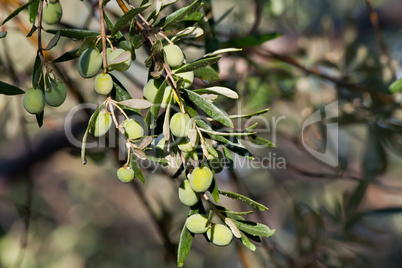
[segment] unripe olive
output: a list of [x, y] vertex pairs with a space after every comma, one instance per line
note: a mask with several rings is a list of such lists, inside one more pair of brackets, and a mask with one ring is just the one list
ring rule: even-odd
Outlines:
[[159, 87], [161, 85], [160, 80], [155, 79], [151, 78], [144, 87], [143, 90], [143, 97], [148, 100], [152, 102], [154, 102], [155, 97]]
[[184, 55], [181, 49], [176, 45], [168, 45], [163, 48], [163, 49], [165, 56], [167, 62], [170, 67], [175, 68], [180, 67], [184, 62]]
[[206, 217], [200, 214], [194, 214], [187, 218], [185, 225], [190, 232], [197, 234], [201, 234], [207, 232], [208, 228], [209, 229], [208, 225], [206, 228], [207, 219]]
[[97, 75], [95, 79], [95, 90], [98, 94], [105, 95], [109, 94], [112, 90], [113, 86], [113, 80], [111, 76], [108, 74], [102, 73], [98, 75]]
[[193, 83], [194, 79], [194, 73], [193, 71], [189, 71], [189, 72], [178, 73], [174, 75], [184, 78], [183, 79], [183, 82], [181, 86], [181, 87], [186, 89], [186, 88], [190, 87]]
[[102, 63], [102, 57], [97, 48], [86, 48], [82, 53], [79, 58], [78, 63], [78, 71], [82, 77], [87, 78], [91, 78], [95, 76], [99, 71], [101, 67]]
[[182, 203], [187, 206], [192, 206], [196, 204], [200, 198], [199, 194], [195, 193], [190, 186], [190, 184], [188, 180], [186, 178], [181, 184], [178, 191], [179, 198]]
[[58, 82], [57, 86], [53, 85], [45, 91], [45, 100], [47, 104], [51, 106], [56, 107], [60, 106], [65, 100], [67, 95], [67, 89], [64, 83], [60, 82]]
[[109, 112], [105, 109], [104, 109], [100, 111], [96, 117], [95, 122], [91, 129], [90, 130], [92, 135], [96, 136], [94, 137], [99, 137], [107, 133], [107, 132], [110, 128], [112, 123], [112, 118]]
[[213, 224], [211, 228], [207, 230], [207, 236], [210, 241], [214, 244], [220, 246], [226, 246], [230, 244], [233, 238], [233, 235], [231, 231], [227, 226], [220, 224]]
[[134, 178], [134, 171], [130, 167], [124, 166], [117, 170], [117, 175], [120, 181], [126, 183], [131, 182]]
[[133, 119], [128, 119], [124, 121], [124, 127], [125, 133], [128, 138], [132, 140], [136, 140], [142, 138], [144, 134], [144, 130], [140, 123], [139, 123]]
[[177, 114], [173, 115], [170, 121], [170, 129], [173, 135], [177, 136], [178, 137], [185, 137], [188, 135], [191, 128], [192, 127], [192, 123], [188, 114], [179, 113], [175, 113]]
[[190, 185], [192, 189], [196, 192], [205, 192], [210, 186], [212, 182], [213, 178], [213, 174], [211, 170], [207, 167], [202, 167], [204, 168], [196, 167], [191, 174], [190, 179]]
[[37, 114], [41, 113], [44, 109], [45, 104], [45, 100], [43, 92], [41, 90], [37, 89], [30, 88], [25, 92], [23, 100], [23, 104], [26, 111], [32, 114]]
[[48, 24], [56, 24], [60, 22], [61, 18], [63, 13], [61, 4], [57, 1], [49, 1], [47, 5], [44, 6], [43, 11], [43, 21], [47, 23]]
[[[131, 57], [128, 58], [128, 59], [123, 62], [116, 64], [111, 65], [108, 69], [110, 70], [114, 70], [121, 71], [123, 72], [128, 70], [131, 65]], [[121, 54], [124, 52], [125, 52], [125, 50], [118, 48], [109, 53], [108, 55], [108, 50], [107, 53], [107, 61], [108, 65]]]
[[180, 139], [177, 144], [178, 148], [182, 151], [187, 153], [193, 151], [195, 149], [196, 145], [195, 143], [194, 147], [189, 138], [185, 137], [186, 138], [180, 138]]

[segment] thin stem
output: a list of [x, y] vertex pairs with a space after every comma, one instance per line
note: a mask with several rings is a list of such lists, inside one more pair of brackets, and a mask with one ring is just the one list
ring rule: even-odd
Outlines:
[[102, 42], [103, 58], [103, 73], [107, 73], [107, 56], [106, 49], [107, 51], [106, 41], [106, 37], [104, 21], [104, 17], [103, 2], [102, 0], [98, 0], [99, 6], [99, 10], [101, 29], [101, 38]]
[[43, 64], [45, 64], [46, 61], [43, 54], [42, 41], [41, 34], [42, 28], [42, 24], [43, 6], [43, 0], [40, 0], [39, 4], [38, 15], [38, 52], [40, 58]]

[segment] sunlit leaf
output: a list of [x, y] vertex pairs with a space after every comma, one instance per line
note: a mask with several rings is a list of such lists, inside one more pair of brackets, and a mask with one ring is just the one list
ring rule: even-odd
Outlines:
[[228, 196], [227, 197], [241, 201], [262, 211], [268, 210], [268, 208], [261, 204], [255, 201], [248, 197], [241, 195], [237, 193], [230, 192], [224, 191], [220, 191], [218, 192], [222, 195]]
[[136, 16], [153, 4], [149, 3], [147, 4], [142, 6], [134, 9], [129, 10], [129, 11], [119, 18], [114, 27], [111, 33], [111, 36], [113, 36], [118, 32], [131, 20]]

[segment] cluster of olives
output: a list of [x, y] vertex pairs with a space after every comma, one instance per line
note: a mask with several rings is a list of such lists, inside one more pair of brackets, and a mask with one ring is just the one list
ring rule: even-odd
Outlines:
[[230, 244], [233, 238], [232, 230], [226, 226], [222, 224], [208, 223], [208, 219], [203, 215], [199, 214], [195, 214], [188, 217], [185, 224], [187, 229], [191, 232], [195, 234], [201, 234], [206, 233], [209, 240], [214, 244], [218, 246], [226, 246]]
[[46, 103], [50, 106], [57, 107], [61, 105], [65, 101], [67, 94], [67, 89], [63, 82], [57, 81], [57, 83], [53, 83], [48, 86], [45, 92], [39, 89], [30, 88], [25, 92], [23, 100], [23, 104], [26, 111], [32, 114], [40, 114], [44, 109]]
[[[89, 47], [83, 51], [79, 58], [78, 63], [78, 71], [80, 75], [84, 78], [91, 78], [96, 76], [95, 81], [95, 91], [99, 94], [104, 95], [108, 95], [112, 91], [113, 87], [113, 80], [111, 76], [107, 73], [102, 73], [98, 75], [99, 71], [102, 67], [103, 58], [103, 54], [99, 52], [98, 48]], [[109, 48], [106, 50], [107, 62], [107, 71], [120, 71], [124, 72], [130, 67], [131, 63], [131, 57], [122, 62], [119, 62], [115, 64], [111, 64], [113, 61], [126, 51], [120, 48], [115, 49]]]
[[55, 24], [59, 23], [63, 14], [62, 7], [58, 0], [54, 1], [48, 1], [47, 5], [44, 6], [42, 15], [43, 21], [47, 23], [48, 24]]

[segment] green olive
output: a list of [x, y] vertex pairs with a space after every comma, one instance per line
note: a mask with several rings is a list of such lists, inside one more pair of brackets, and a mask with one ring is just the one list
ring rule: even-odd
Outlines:
[[113, 80], [111, 76], [108, 74], [102, 73], [98, 75], [97, 75], [95, 79], [95, 90], [98, 94], [105, 95], [109, 94], [112, 91], [113, 87]]
[[[115, 64], [114, 64], [107, 68], [111, 71], [114, 70], [115, 70], [123, 72], [128, 70], [131, 65], [131, 57], [128, 58], [128, 59], [122, 62]], [[107, 53], [107, 61], [108, 65], [112, 63], [113, 59], [114, 60], [123, 53], [126, 52], [125, 50], [118, 48], [108, 54], [108, 50]]]
[[163, 49], [165, 56], [165, 58], [167, 62], [170, 67], [175, 68], [180, 67], [184, 62], [184, 55], [181, 49], [176, 45], [168, 45], [163, 48]]
[[32, 114], [37, 114], [41, 113], [44, 109], [45, 104], [45, 100], [43, 92], [41, 90], [37, 89], [30, 88], [25, 92], [23, 100], [23, 104], [26, 111]]
[[130, 167], [124, 166], [117, 170], [117, 175], [120, 181], [126, 183], [127, 183], [131, 182], [134, 178], [134, 171]]
[[143, 90], [143, 97], [148, 100], [152, 102], [154, 102], [155, 97], [158, 90], [163, 81], [164, 80], [156, 79], [152, 79], [154, 78], [150, 79], [144, 87]]
[[44, 19], [42, 20], [48, 24], [55, 24], [59, 23], [62, 17], [63, 13], [61, 4], [57, 1], [49, 1], [47, 5], [44, 5], [42, 18]]
[[45, 92], [45, 100], [47, 104], [51, 106], [56, 107], [60, 106], [65, 101], [67, 94], [67, 89], [64, 83], [60, 82], [58, 82], [57, 86], [53, 85], [50, 86]]
[[182, 151], [186, 153], [191, 152], [196, 148], [197, 144], [197, 142], [193, 145], [190, 140], [190, 139], [186, 137], [184, 138], [180, 138], [177, 144], [178, 148]]
[[207, 230], [207, 236], [210, 241], [214, 244], [220, 246], [226, 246], [230, 244], [233, 238], [233, 235], [231, 231], [227, 226], [220, 224], [213, 224], [211, 228]]
[[102, 65], [102, 57], [97, 48], [86, 48], [82, 53], [79, 58], [78, 63], [78, 71], [82, 77], [87, 78], [91, 78], [95, 76], [99, 71]]
[[170, 121], [170, 129], [173, 135], [177, 137], [184, 137], [188, 136], [189, 132], [192, 127], [192, 122], [188, 114], [179, 113], [175, 113], [172, 117]]
[[192, 206], [196, 204], [200, 198], [199, 194], [194, 192], [190, 186], [190, 184], [188, 180], [186, 178], [181, 184], [178, 191], [179, 198], [182, 203], [187, 206]]
[[128, 138], [132, 140], [137, 140], [143, 137], [144, 133], [144, 130], [140, 123], [139, 123], [133, 119], [128, 119], [124, 121], [124, 127], [125, 133]]
[[95, 119], [95, 122], [90, 130], [91, 134], [95, 136], [95, 137], [99, 137], [102, 136], [107, 133], [111, 126], [112, 122], [112, 118], [109, 112], [105, 109], [102, 109], [98, 114]]
[[190, 185], [192, 189], [196, 192], [205, 192], [209, 188], [212, 183], [213, 179], [213, 174], [211, 170], [207, 167], [202, 167], [204, 168], [196, 167], [191, 174], [190, 179]]
[[194, 73], [193, 71], [189, 71], [189, 72], [178, 73], [174, 75], [181, 77], [182, 79], [183, 77], [183, 82], [181, 86], [183, 88], [188, 88], [193, 84], [194, 78]]
[[197, 234], [201, 234], [207, 232], [207, 231], [209, 228], [210, 227], [206, 226], [207, 222], [207, 218], [204, 216], [200, 214], [195, 214], [188, 217], [185, 224], [188, 230], [193, 233]]

